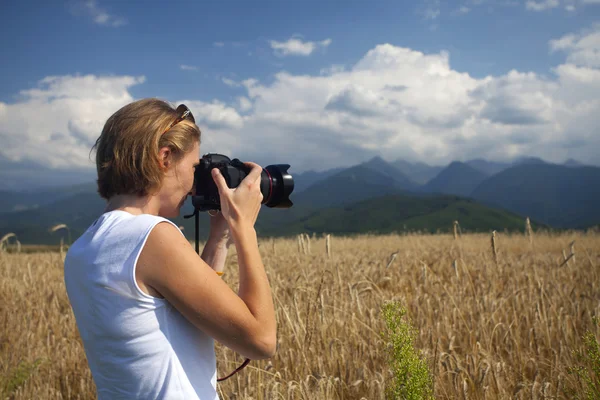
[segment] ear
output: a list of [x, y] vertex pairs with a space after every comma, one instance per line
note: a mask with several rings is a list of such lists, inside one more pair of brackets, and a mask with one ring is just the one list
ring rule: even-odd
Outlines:
[[166, 169], [169, 167], [171, 160], [171, 156], [172, 154], [169, 148], [165, 146], [160, 149], [158, 154], [159, 158], [160, 166], [161, 168]]

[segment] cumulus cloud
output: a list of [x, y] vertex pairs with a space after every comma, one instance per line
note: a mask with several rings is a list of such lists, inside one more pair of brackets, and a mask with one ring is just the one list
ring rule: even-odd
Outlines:
[[592, 67], [596, 68], [600, 67], [600, 24], [596, 24], [593, 28], [577, 33], [573, 33], [565, 35], [561, 38], [550, 41], [550, 47], [552, 52], [556, 52], [561, 51], [567, 54], [567, 62], [575, 65], [582, 66]]
[[295, 55], [296, 56], [308, 56], [318, 49], [328, 47], [332, 41], [331, 39], [326, 39], [318, 42], [306, 41], [302, 41], [301, 39], [293, 37], [284, 42], [280, 42], [273, 40], [269, 42], [276, 55], [281, 56]]
[[99, 7], [96, 0], [87, 0], [85, 1], [79, 1], [71, 5], [71, 11], [75, 16], [84, 15], [92, 19], [93, 22], [99, 25], [118, 27], [127, 24], [127, 20], [125, 18], [109, 14], [107, 11]]
[[192, 111], [196, 121], [196, 123], [200, 128], [207, 127], [214, 130], [233, 129], [238, 129], [242, 127], [243, 123], [242, 118], [234, 108], [216, 100], [209, 103], [190, 99], [191, 100], [183, 100], [179, 103], [185, 103]]
[[[548, 43], [549, 51], [565, 54], [565, 60], [545, 74], [514, 70], [503, 75], [478, 78], [452, 68], [449, 52], [427, 53], [388, 44], [377, 45], [356, 62], [343, 68], [328, 68], [326, 74], [304, 75], [280, 72], [265, 82], [250, 77], [235, 83], [244, 93], [228, 102], [182, 99], [192, 110], [202, 131], [202, 152], [218, 152], [261, 163], [291, 163], [294, 172], [352, 165], [376, 155], [392, 160], [400, 158], [434, 164], [477, 158], [504, 161], [521, 156], [536, 156], [558, 163], [570, 158], [598, 165], [600, 139], [596, 129], [600, 124], [600, 67], [595, 61], [598, 27], [556, 38]], [[89, 149], [110, 114], [133, 99], [129, 89], [144, 82], [144, 77], [63, 76], [45, 78], [34, 88], [22, 91], [20, 100], [12, 104], [0, 103], [0, 160], [17, 163], [32, 160], [58, 168], [89, 166]]]
[[[91, 168], [94, 164], [90, 161], [89, 154], [91, 146], [99, 135], [107, 118], [119, 108], [133, 100], [128, 88], [145, 82], [144, 76], [99, 77], [92, 75], [84, 76], [53, 76], [42, 79], [35, 88], [21, 91], [19, 101], [13, 104], [0, 103], [0, 135], [4, 139], [0, 152], [1, 157], [12, 162], [32, 162], [52, 168]], [[11, 137], [15, 140], [4, 140]]]

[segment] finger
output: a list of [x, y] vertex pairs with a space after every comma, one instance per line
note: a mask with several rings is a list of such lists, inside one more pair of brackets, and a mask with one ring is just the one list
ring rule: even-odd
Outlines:
[[225, 193], [229, 189], [226, 182], [224, 178], [220, 172], [218, 168], [213, 168], [211, 172], [212, 174], [213, 179], [219, 191], [219, 193]]
[[248, 182], [255, 182], [259, 179], [260, 179], [262, 172], [262, 168], [260, 165], [250, 162], [246, 162], [245, 165], [252, 168], [250, 172], [245, 179], [248, 179]]

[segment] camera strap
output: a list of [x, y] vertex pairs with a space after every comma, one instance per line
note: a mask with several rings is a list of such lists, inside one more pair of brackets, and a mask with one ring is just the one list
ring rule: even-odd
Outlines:
[[[194, 216], [195, 220], [195, 251], [200, 255], [199, 248], [199, 211], [196, 209], [194, 209], [194, 214], [183, 217], [187, 219]], [[250, 359], [247, 358], [243, 363], [227, 376], [217, 379], [217, 383], [223, 381], [229, 378], [244, 368], [250, 363]]]

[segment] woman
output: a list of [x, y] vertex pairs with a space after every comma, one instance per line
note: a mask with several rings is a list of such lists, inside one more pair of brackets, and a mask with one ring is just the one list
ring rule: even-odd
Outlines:
[[[276, 346], [276, 324], [270, 286], [259, 253], [254, 225], [261, 206], [260, 177], [262, 169], [256, 164], [246, 163], [253, 169], [237, 188], [230, 189], [217, 169], [211, 171], [220, 194], [221, 212], [211, 219], [210, 234], [200, 258], [175, 224], [166, 219], [178, 216], [186, 198], [193, 193], [194, 169], [199, 160], [200, 131], [186, 106], [175, 109], [158, 99], [144, 99], [124, 106], [108, 119], [95, 145], [99, 195], [107, 200], [106, 210], [69, 249], [64, 266], [66, 287], [96, 386], [99, 399], [217, 399], [214, 339], [251, 360], [272, 357]], [[220, 278], [230, 242], [236, 243], [239, 268], [239, 293], [235, 293]]]

